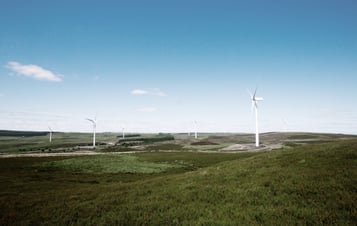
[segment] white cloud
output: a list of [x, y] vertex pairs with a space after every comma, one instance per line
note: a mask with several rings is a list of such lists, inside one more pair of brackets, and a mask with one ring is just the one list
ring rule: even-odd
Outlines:
[[158, 110], [154, 107], [145, 107], [141, 108], [139, 108], [136, 110], [140, 112], [151, 113], [156, 111]]
[[131, 94], [134, 95], [146, 95], [163, 96], [167, 96], [166, 94], [159, 89], [157, 88], [150, 88], [148, 89], [135, 89], [131, 91]]
[[145, 90], [139, 89], [135, 89], [131, 91], [131, 94], [134, 95], [144, 95], [149, 93]]
[[9, 69], [17, 74], [39, 80], [46, 80], [48, 81], [59, 82], [63, 80], [58, 76], [54, 74], [54, 73], [39, 66], [30, 64], [28, 65], [23, 65], [17, 62], [8, 62], [7, 67]]

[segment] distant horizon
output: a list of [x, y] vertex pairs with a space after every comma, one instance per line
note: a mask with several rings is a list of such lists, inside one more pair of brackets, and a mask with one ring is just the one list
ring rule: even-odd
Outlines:
[[[348, 135], [357, 136], [357, 134], [340, 133], [328, 132], [329, 133], [325, 132], [314, 131], [316, 132], [308, 131], [265, 131], [267, 132], [262, 132], [259, 134], [278, 133], [296, 133], [309, 134], [307, 133], [316, 134], [323, 134]], [[168, 134], [179, 134], [186, 135], [190, 132], [143, 132], [127, 131], [126, 134], [161, 134], [159, 133]], [[214, 131], [202, 132], [198, 131], [198, 134], [230, 134], [241, 135], [239, 134], [246, 135], [255, 135], [254, 131], [253, 133], [245, 132], [212, 132]], [[37, 132], [41, 133], [48, 132], [49, 134], [49, 130], [6, 130], [0, 129], [0, 131], [21, 132]], [[78, 133], [93, 134], [93, 131], [52, 131], [52, 133]], [[98, 134], [105, 133], [122, 134], [122, 132], [120, 131], [99, 131], [95, 132]], [[194, 131], [190, 131], [191, 135], [190, 135], [193, 139], [194, 137]]]

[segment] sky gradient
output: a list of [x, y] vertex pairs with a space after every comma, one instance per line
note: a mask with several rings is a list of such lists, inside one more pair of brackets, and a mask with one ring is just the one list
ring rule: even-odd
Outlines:
[[0, 8], [0, 129], [27, 130], [47, 130], [48, 126], [57, 131], [70, 131], [91, 132], [91, 124], [84, 119], [98, 117], [98, 131], [116, 132], [123, 130], [137, 132], [185, 132], [194, 130], [194, 120], [198, 122], [198, 130], [204, 132], [255, 132], [254, 119], [247, 89], [253, 91], [258, 86], [258, 95], [265, 99], [259, 103], [259, 119], [261, 131], [291, 131], [324, 132], [357, 134], [357, 2], [353, 0], [286, 0], [212, 1], [208, 0], [152, 1], [89, 1], [1, 0]]

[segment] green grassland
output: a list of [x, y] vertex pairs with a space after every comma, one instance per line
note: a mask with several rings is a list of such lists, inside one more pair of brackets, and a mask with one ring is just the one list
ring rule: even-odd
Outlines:
[[[40, 152], [52, 152], [75, 151], [80, 149], [80, 147], [88, 146], [92, 145], [92, 133], [68, 133], [54, 132], [52, 136], [52, 143], [49, 142], [49, 134], [45, 132], [0, 131], [0, 153], [17, 153]], [[138, 145], [149, 145], [157, 142], [172, 141], [175, 139], [173, 135], [167, 134], [127, 134], [125, 139], [121, 139], [121, 134], [117, 133], [97, 133], [96, 142], [98, 151], [132, 151], [131, 146]]]
[[[44, 132], [27, 132], [7, 131], [5, 134], [5, 131], [0, 131], [0, 153], [16, 153], [20, 152], [24, 153], [29, 152], [51, 150], [59, 149], [67, 151], [73, 150], [79, 146], [92, 145], [92, 134], [88, 133], [70, 133], [54, 132], [52, 136], [52, 143], [49, 142], [49, 134]], [[110, 142], [116, 142], [118, 134], [112, 133], [98, 133], [97, 136], [98, 143], [103, 144]]]
[[142, 161], [139, 160], [137, 156], [129, 155], [118, 155], [108, 154], [110, 155], [89, 156], [85, 156], [78, 158], [67, 159], [55, 161], [52, 161], [40, 164], [38, 166], [47, 168], [50, 170], [63, 170], [68, 172], [87, 173], [97, 174], [110, 173], [114, 174], [117, 173], [158, 173], [164, 171], [169, 168], [182, 167], [181, 165], [177, 164], [157, 163]]
[[[235, 144], [245, 144], [254, 142], [254, 134], [248, 134], [212, 133], [200, 133], [198, 141], [202, 143], [212, 143], [212, 145], [193, 145], [198, 142], [193, 137], [186, 134], [127, 134], [125, 139], [121, 139], [121, 134], [117, 133], [98, 133], [96, 141], [97, 145], [97, 151], [106, 152], [147, 151], [160, 151], [164, 150], [175, 151], [217, 151], [230, 145]], [[46, 132], [6, 131], [0, 131], [0, 153], [17, 153], [40, 152], [67, 152], [76, 151], [92, 145], [92, 133], [68, 133], [54, 132], [51, 144], [49, 141], [49, 134]], [[298, 146], [304, 144], [324, 141], [352, 139], [356, 136], [337, 134], [297, 133], [262, 133], [261, 140], [263, 145], [268, 145], [280, 143], [289, 146]]]
[[[249, 153], [204, 153], [184, 151], [168, 152], [158, 152], [158, 150], [189, 147], [193, 141], [177, 136], [173, 142], [166, 141], [148, 145], [155, 151], [130, 154], [115, 154], [95, 156], [39, 158], [20, 158], [0, 159], [0, 225], [357, 225], [357, 139], [322, 134], [294, 137], [298, 134], [264, 134], [266, 143], [275, 141], [307, 140], [315, 142], [301, 144], [267, 152]], [[222, 145], [235, 142], [231, 135], [208, 135], [202, 138]], [[241, 140], [249, 139], [248, 135], [242, 135]]]

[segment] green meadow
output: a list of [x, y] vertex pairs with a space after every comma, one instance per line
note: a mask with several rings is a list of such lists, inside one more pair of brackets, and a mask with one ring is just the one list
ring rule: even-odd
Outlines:
[[[128, 154], [124, 153], [112, 153], [93, 156], [24, 158], [0, 158], [0, 225], [357, 225], [357, 139], [351, 136], [329, 135], [290, 135], [274, 134], [275, 138], [282, 136], [289, 144], [279, 149], [261, 152], [205, 153], [189, 150], [191, 142], [179, 137], [172, 141], [161, 141], [154, 144], [150, 143], [142, 152]], [[207, 136], [201, 139], [220, 145], [233, 142], [231, 135]], [[266, 134], [266, 142], [270, 142]]]

